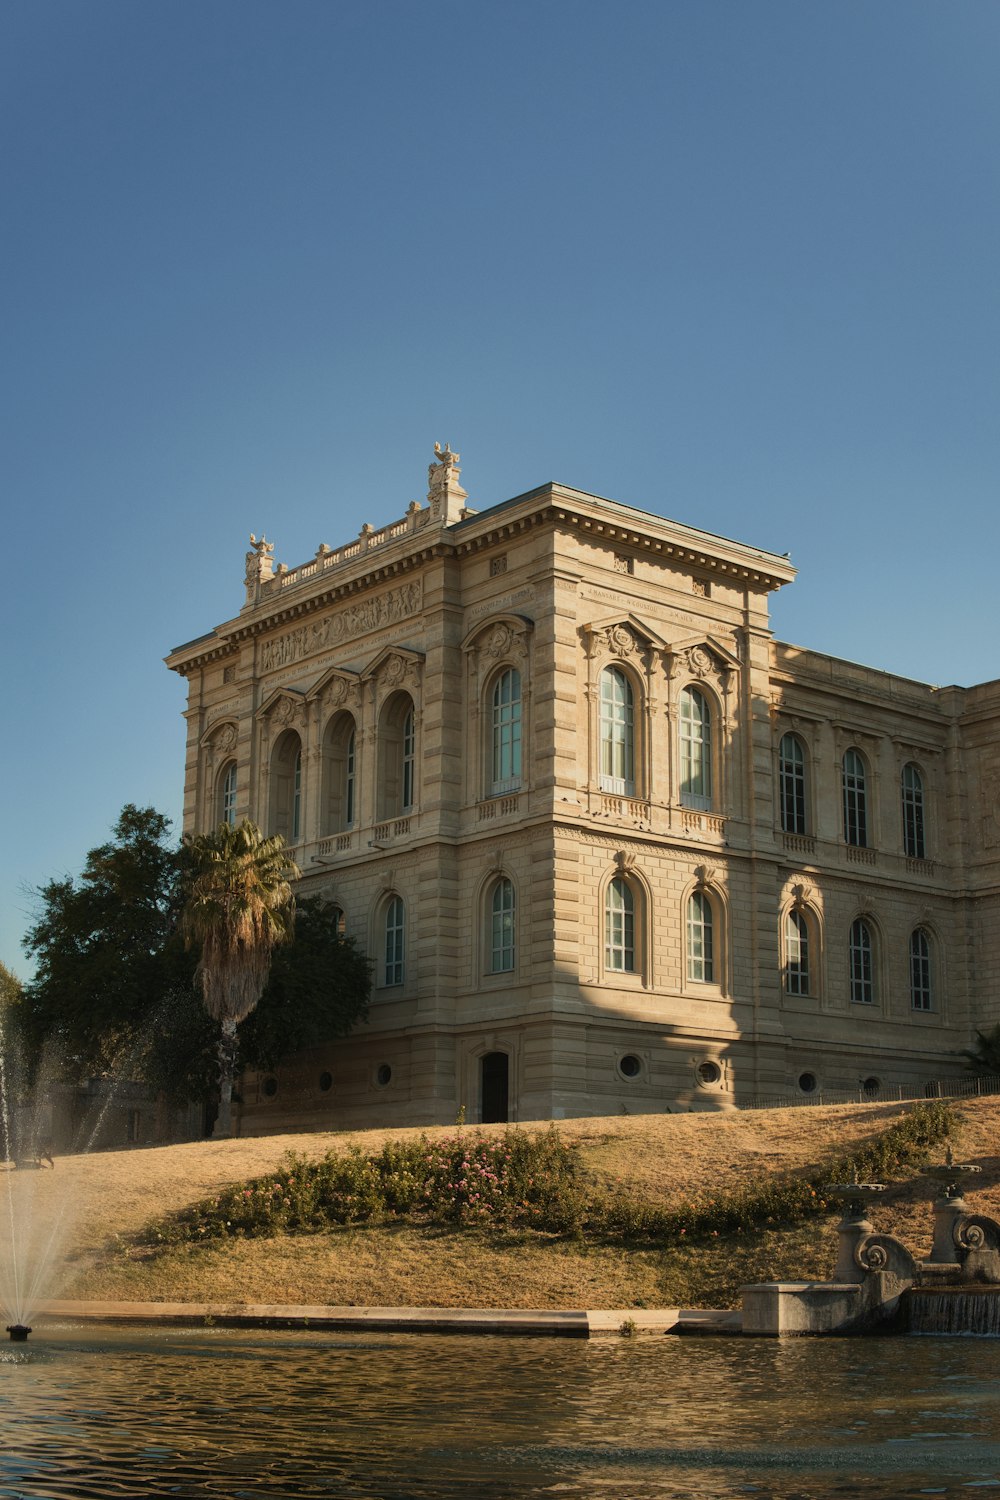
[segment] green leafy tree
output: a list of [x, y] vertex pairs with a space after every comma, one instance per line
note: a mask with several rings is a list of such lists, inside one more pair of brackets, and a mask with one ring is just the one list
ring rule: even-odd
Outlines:
[[144, 1076], [148, 1057], [157, 1035], [157, 1014], [167, 998], [190, 990], [191, 961], [180, 943], [172, 940], [178, 917], [179, 852], [168, 841], [170, 821], [152, 808], [124, 807], [109, 841], [88, 853], [81, 876], [50, 881], [38, 891], [41, 909], [23, 944], [36, 963], [35, 979], [26, 984], [18, 1013], [29, 1059], [36, 1065], [44, 1047], [57, 1051], [70, 1075], [82, 1077], [126, 1069], [133, 1076]]
[[21, 982], [17, 977], [7, 966], [0, 962], [0, 1007], [6, 1008], [17, 1004], [22, 1000], [23, 988]]
[[340, 931], [340, 909], [318, 898], [303, 898], [296, 902], [294, 942], [274, 950], [269, 979], [258, 1006], [240, 1029], [239, 1059], [243, 1066], [274, 1067], [282, 1058], [320, 1046], [349, 1032], [355, 1023], [366, 1018], [371, 988], [371, 963], [361, 949]]
[[222, 823], [214, 832], [189, 839], [186, 848], [188, 871], [180, 925], [188, 944], [200, 951], [194, 978], [209, 1016], [219, 1025], [218, 1056], [219, 1110], [214, 1133], [220, 1137], [232, 1134], [232, 1091], [236, 1067], [237, 1027], [256, 1007], [267, 984], [274, 949], [291, 938], [295, 911], [290, 881], [300, 876], [279, 835], [268, 838], [246, 818], [239, 826]]
[[976, 1043], [973, 1049], [968, 1049], [963, 1052], [969, 1070], [979, 1074], [989, 1074], [1000, 1075], [1000, 1023], [985, 1032], [976, 1030]]

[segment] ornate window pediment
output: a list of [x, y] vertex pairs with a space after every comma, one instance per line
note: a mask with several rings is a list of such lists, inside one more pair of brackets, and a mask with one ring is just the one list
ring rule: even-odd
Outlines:
[[256, 714], [258, 721], [265, 722], [273, 729], [282, 729], [299, 726], [304, 722], [305, 696], [299, 690], [280, 688], [270, 694]]
[[581, 628], [588, 656], [648, 662], [651, 653], [669, 651], [669, 644], [660, 633], [635, 614], [630, 613], [604, 617], [590, 622]]
[[380, 694], [400, 689], [406, 689], [412, 692], [420, 681], [424, 658], [422, 653], [400, 646], [392, 646], [384, 649], [376, 655], [360, 675], [360, 681], [374, 683]]
[[235, 754], [238, 738], [238, 727], [236, 721], [227, 717], [223, 720], [218, 720], [211, 724], [201, 739], [200, 745], [203, 750], [208, 750], [217, 755]]
[[502, 659], [525, 662], [528, 652], [528, 637], [533, 628], [533, 621], [523, 615], [499, 614], [477, 624], [467, 635], [462, 644], [463, 651], [475, 657], [481, 657], [486, 667]]
[[686, 638], [674, 642], [671, 647], [672, 675], [682, 673], [698, 679], [711, 678], [722, 678], [727, 672], [740, 670], [741, 662], [735, 653], [712, 636], [699, 635]]
[[307, 695], [307, 700], [311, 702], [318, 701], [325, 706], [333, 708], [357, 706], [360, 702], [361, 684], [360, 674], [339, 668], [332, 668], [322, 675]]

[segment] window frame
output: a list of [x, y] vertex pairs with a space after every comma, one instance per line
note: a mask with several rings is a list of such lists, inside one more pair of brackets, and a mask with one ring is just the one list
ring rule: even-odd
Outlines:
[[904, 856], [922, 860], [926, 859], [926, 802], [924, 790], [924, 779], [918, 766], [910, 760], [901, 767], [900, 782], [901, 808]]
[[[488, 772], [487, 783], [490, 797], [501, 796], [520, 789], [523, 779], [523, 681], [519, 668], [508, 663], [496, 673], [488, 686], [489, 716]], [[509, 692], [505, 694], [505, 689], [509, 684]]]
[[[638, 745], [636, 735], [636, 711], [637, 689], [629, 673], [616, 662], [602, 668], [598, 682], [599, 766], [599, 783], [601, 790], [612, 795], [633, 797], [637, 795]], [[623, 688], [624, 692], [620, 699], [615, 693], [605, 693], [606, 683]]]
[[852, 922], [849, 934], [849, 996], [851, 1004], [874, 1009], [878, 1000], [878, 992], [876, 963], [877, 955], [877, 940], [872, 924], [866, 917], [859, 915]]
[[919, 924], [910, 933], [908, 945], [910, 1008], [913, 1013], [930, 1014], [934, 1012], [934, 975], [933, 970], [934, 944], [932, 936], [924, 926]]
[[502, 874], [494, 879], [487, 888], [487, 917], [488, 921], [485, 970], [488, 975], [495, 976], [515, 973], [517, 950], [516, 935], [517, 902], [515, 884], [508, 875]]
[[716, 928], [716, 907], [708, 891], [702, 888], [697, 888], [688, 894], [685, 906], [685, 972], [689, 984], [719, 985], [717, 971], [720, 966]]
[[[678, 801], [683, 808], [708, 812], [714, 806], [714, 767], [715, 715], [713, 702], [702, 686], [687, 682], [678, 695]], [[688, 705], [700, 705], [697, 715], [688, 711]], [[693, 784], [700, 785], [700, 790], [693, 790]]]
[[220, 823], [230, 827], [236, 827], [236, 811], [238, 792], [238, 763], [234, 757], [225, 763], [221, 770], [218, 783], [218, 810]]
[[402, 897], [397, 893], [392, 893], [384, 901], [380, 926], [382, 939], [381, 947], [380, 988], [384, 989], [401, 987], [405, 982], [406, 946], [406, 908]]
[[[797, 734], [789, 731], [781, 736], [778, 747], [778, 786], [779, 820], [781, 831], [793, 835], [806, 836], [809, 830], [808, 789], [805, 746]], [[785, 753], [786, 745], [793, 748], [798, 757], [797, 761]]]
[[604, 972], [609, 975], [641, 974], [641, 955], [637, 941], [639, 936], [636, 908], [636, 889], [624, 875], [617, 874], [608, 881], [604, 891], [603, 912], [603, 936]]
[[812, 936], [809, 920], [802, 910], [793, 906], [786, 911], [784, 921], [783, 944], [784, 961], [783, 968], [783, 986], [786, 994], [798, 998], [808, 998], [813, 995]]
[[[844, 843], [851, 847], [862, 848], [871, 848], [868, 785], [868, 768], [866, 760], [859, 750], [852, 746], [844, 752], [841, 763], [843, 827]], [[848, 769], [849, 758], [856, 764], [857, 769]]]

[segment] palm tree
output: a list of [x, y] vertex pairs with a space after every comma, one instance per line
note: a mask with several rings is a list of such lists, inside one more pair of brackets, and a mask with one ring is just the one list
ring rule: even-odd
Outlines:
[[201, 947], [195, 978], [210, 1016], [221, 1024], [218, 1048], [220, 1099], [215, 1136], [230, 1136], [232, 1127], [232, 1093], [235, 1071], [237, 1025], [254, 1010], [267, 983], [273, 948], [293, 935], [294, 901], [290, 882], [301, 875], [279, 835], [268, 838], [247, 818], [238, 827], [223, 822], [215, 831], [186, 840], [189, 863], [188, 887], [180, 924], [188, 945]]

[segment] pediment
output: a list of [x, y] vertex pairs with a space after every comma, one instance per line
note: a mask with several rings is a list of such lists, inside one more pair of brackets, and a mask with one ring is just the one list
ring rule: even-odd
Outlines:
[[307, 701], [328, 701], [336, 705], [356, 699], [361, 687], [361, 674], [341, 668], [334, 667], [323, 673], [306, 695]]
[[712, 636], [698, 633], [674, 641], [670, 648], [675, 659], [681, 665], [686, 665], [693, 675], [702, 675], [707, 670], [739, 670], [742, 664], [738, 656], [729, 648]]
[[627, 658], [635, 653], [644, 654], [669, 652], [669, 644], [657, 630], [641, 617], [633, 613], [618, 613], [591, 621], [582, 627], [588, 656], [592, 658], [602, 652], [614, 657]]
[[278, 688], [268, 695], [257, 712], [256, 717], [258, 721], [268, 721], [280, 724], [289, 724], [302, 713], [305, 703], [305, 696], [300, 690], [287, 688]]
[[413, 680], [418, 677], [424, 661], [424, 654], [402, 646], [389, 646], [379, 652], [359, 675], [361, 680], [366, 682], [376, 679], [387, 685], [403, 684], [407, 679]]
[[523, 642], [524, 638], [533, 628], [534, 622], [527, 617], [517, 614], [500, 613], [490, 616], [476, 624], [468, 633], [462, 643], [462, 650], [468, 652], [478, 649], [489, 655], [499, 657], [510, 654], [511, 648], [515, 641]]
[[238, 724], [236, 719], [227, 715], [215, 720], [201, 737], [200, 744], [201, 749], [211, 749], [214, 753], [223, 754], [235, 751], [238, 739]]

